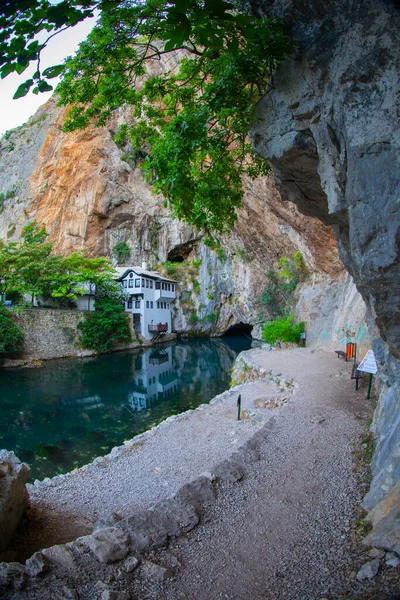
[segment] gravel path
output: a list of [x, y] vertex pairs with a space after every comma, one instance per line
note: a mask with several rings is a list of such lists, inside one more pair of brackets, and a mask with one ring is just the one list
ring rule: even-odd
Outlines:
[[[114, 511], [123, 516], [173, 494], [179, 487], [227, 457], [255, 433], [264, 422], [269, 421], [269, 434], [262, 446], [260, 460], [249, 465], [247, 475], [238, 483], [220, 483], [216, 503], [211, 507], [202, 524], [188, 534], [175, 540], [168, 549], [150, 553], [147, 558], [174, 569], [174, 577], [161, 585], [139, 568], [131, 578], [115, 580], [111, 567], [88, 575], [84, 586], [75, 583], [80, 600], [103, 599], [104, 579], [107, 589], [124, 590], [129, 594], [121, 597], [139, 600], [387, 600], [399, 597], [386, 591], [398, 590], [393, 568], [385, 580], [379, 576], [371, 583], [357, 583], [356, 570], [367, 560], [366, 551], [355, 544], [352, 523], [361, 495], [354, 471], [353, 445], [364, 430], [371, 408], [365, 400], [365, 388], [356, 393], [349, 377], [351, 365], [330, 354], [299, 349], [275, 352], [252, 350], [245, 355], [256, 367], [281, 375], [281, 384], [265, 380], [245, 384], [220, 396], [212, 403], [166, 422], [105, 459], [46, 485], [31, 488], [30, 493], [37, 510], [45, 510], [43, 525], [52, 531], [48, 538], [57, 533], [57, 523], [66, 526], [64, 533], [71, 535], [75, 528], [91, 527], [95, 519], [104, 518]], [[246, 419], [237, 422], [236, 398], [241, 391]], [[31, 598], [53, 598], [50, 587], [46, 597], [43, 593], [39, 591]], [[292, 378], [295, 383], [293, 390], [284, 384]], [[53, 512], [56, 517], [54, 523], [48, 519]]]
[[293, 400], [275, 411], [273, 428], [263, 450], [261, 460], [255, 464], [247, 477], [239, 484], [224, 486], [208, 523], [199, 527], [193, 534], [179, 539], [172, 550], [182, 566], [173, 579], [161, 590], [142, 583], [135, 588], [139, 598], [162, 598], [166, 600], [215, 600], [219, 599], [242, 600], [316, 600], [326, 598], [390, 598], [378, 593], [368, 596], [364, 586], [355, 581], [350, 525], [355, 506], [361, 501], [353, 471], [352, 445], [364, 428], [368, 410], [365, 400], [365, 389], [357, 394], [348, 376], [349, 365], [328, 354], [297, 351], [271, 353], [255, 350], [250, 352], [251, 361], [267, 369], [278, 370], [287, 376], [291, 375], [300, 386]]
[[36, 485], [28, 485], [31, 507], [28, 521], [17, 537], [15, 546], [18, 560], [24, 560], [38, 549], [69, 541], [91, 532], [95, 523], [111, 523], [114, 516], [121, 518], [151, 506], [158, 501], [173, 495], [179, 487], [210, 469], [213, 465], [231, 454], [254, 434], [272, 414], [268, 409], [258, 410], [257, 421], [248, 419], [237, 421], [237, 394], [242, 391], [242, 406], [244, 410], [254, 408], [254, 401], [282, 396], [277, 385], [273, 381], [253, 383], [222, 394], [209, 404], [168, 419], [149, 432], [138, 436], [123, 446], [115, 449], [108, 456], [96, 459], [92, 464], [67, 474]]

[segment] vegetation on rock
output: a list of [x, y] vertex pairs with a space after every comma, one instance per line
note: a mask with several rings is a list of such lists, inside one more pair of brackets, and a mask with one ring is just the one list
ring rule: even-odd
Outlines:
[[294, 318], [290, 315], [287, 319], [283, 319], [271, 321], [268, 322], [264, 325], [262, 333], [262, 339], [271, 345], [275, 344], [278, 339], [281, 342], [288, 342], [299, 343], [300, 339], [300, 335], [304, 330], [304, 322], [294, 323]]
[[126, 264], [129, 260], [130, 256], [130, 249], [127, 243], [123, 241], [120, 241], [116, 243], [116, 244], [113, 248], [113, 254], [115, 257], [119, 266], [122, 265]]
[[277, 262], [278, 273], [271, 269], [267, 272], [267, 280], [265, 286], [257, 300], [259, 306], [258, 315], [259, 319], [264, 321], [272, 319], [287, 319], [290, 315], [293, 308], [294, 298], [294, 293], [298, 284], [307, 276], [307, 272], [301, 252], [295, 252], [292, 257], [281, 257]]

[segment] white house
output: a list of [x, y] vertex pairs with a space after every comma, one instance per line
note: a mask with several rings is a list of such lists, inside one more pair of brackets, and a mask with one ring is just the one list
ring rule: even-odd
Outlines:
[[128, 295], [128, 299], [125, 303], [125, 310], [132, 314], [133, 323], [135, 332], [148, 339], [153, 339], [164, 335], [172, 330], [172, 305], [176, 297], [176, 281], [162, 277], [159, 273], [147, 270], [145, 264], [141, 267], [117, 267], [116, 269], [119, 274], [117, 281], [121, 282]]

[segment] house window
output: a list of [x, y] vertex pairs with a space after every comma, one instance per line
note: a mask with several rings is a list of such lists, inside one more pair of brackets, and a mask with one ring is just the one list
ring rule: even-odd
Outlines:
[[135, 287], [138, 288], [140, 287], [140, 279], [138, 278], [136, 279], [135, 280]]
[[127, 304], [127, 308], [130, 309], [132, 309], [132, 300], [130, 299]]
[[159, 290], [161, 288], [160, 281], [156, 281], [155, 284], [155, 289]]
[[135, 307], [136, 309], [140, 309], [140, 300], [136, 300], [138, 301], [135, 301]]
[[141, 282], [142, 280], [142, 285], [144, 288], [145, 284], [145, 280], [142, 278]]
[[133, 278], [133, 273], [130, 273], [129, 276], [131, 278]]
[[167, 288], [169, 292], [171, 287], [169, 283], [168, 282], [167, 287]]
[[129, 288], [133, 288], [133, 279], [130, 279], [129, 282]]
[[146, 288], [149, 288], [149, 280], [146, 279]]
[[172, 284], [172, 292], [176, 291], [175, 290], [175, 286], [176, 285]]
[[153, 289], [153, 282], [154, 281], [150, 280], [150, 288]]
[[150, 308], [153, 309], [153, 301], [150, 301]]
[[165, 290], [165, 284], [166, 283], [162, 282], [162, 289]]
[[170, 304], [168, 302], [167, 306], [168, 310], [170, 308]]
[[146, 301], [146, 308], [149, 308], [149, 301]]
[[127, 280], [125, 280], [127, 279], [123, 280], [123, 284], [124, 288], [127, 288]]

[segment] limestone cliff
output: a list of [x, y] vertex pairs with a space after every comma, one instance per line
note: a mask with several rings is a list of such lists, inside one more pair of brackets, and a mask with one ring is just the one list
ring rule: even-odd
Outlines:
[[378, 360], [379, 402], [374, 422], [377, 444], [373, 465], [373, 482], [365, 503], [370, 510], [397, 483], [400, 473], [400, 459], [398, 451], [400, 440], [400, 333], [399, 212], [400, 182], [398, 174], [400, 137], [398, 116], [400, 59], [399, 36], [400, 15], [397, 2], [345, 1], [253, 0], [252, 7], [256, 12], [274, 14], [282, 19], [296, 43], [296, 53], [280, 66], [275, 76], [275, 89], [260, 102], [252, 138], [257, 151], [270, 160], [282, 199], [294, 202], [303, 214], [319, 218], [323, 223], [333, 225], [341, 259], [354, 280], [379, 331], [373, 347]]
[[[273, 267], [281, 256], [288, 256], [300, 249], [312, 277], [303, 287], [301, 297], [326, 295], [326, 305], [329, 312], [329, 297], [335, 288], [334, 301], [343, 288], [344, 269], [338, 258], [335, 241], [330, 229], [317, 219], [304, 217], [294, 205], [282, 203], [279, 193], [271, 178], [245, 181], [246, 196], [237, 224], [232, 233], [222, 239], [222, 251], [218, 253], [203, 244], [201, 234], [173, 219], [160, 198], [153, 194], [129, 153], [129, 149], [119, 148], [113, 138], [119, 122], [129, 116], [123, 111], [117, 112], [107, 127], [66, 134], [62, 130], [66, 109], [58, 108], [54, 97], [26, 124], [3, 138], [0, 143], [0, 190], [6, 198], [0, 216], [0, 239], [17, 239], [22, 225], [33, 219], [45, 225], [57, 252], [64, 253], [86, 248], [90, 255], [112, 257], [113, 248], [118, 241], [126, 241], [131, 251], [130, 262], [140, 264], [144, 259], [149, 265], [159, 268], [166, 260], [177, 261], [177, 277], [181, 282], [181, 302], [175, 305], [175, 330], [219, 334], [240, 323], [257, 324], [257, 299], [265, 283], [266, 272]], [[320, 344], [339, 342], [336, 331], [349, 330], [348, 321], [357, 341], [365, 341], [365, 308], [361, 305], [359, 310], [352, 309], [352, 315], [337, 312], [337, 319], [330, 330], [316, 316], [318, 309], [310, 312], [301, 309], [300, 314], [307, 322], [310, 339]]]

